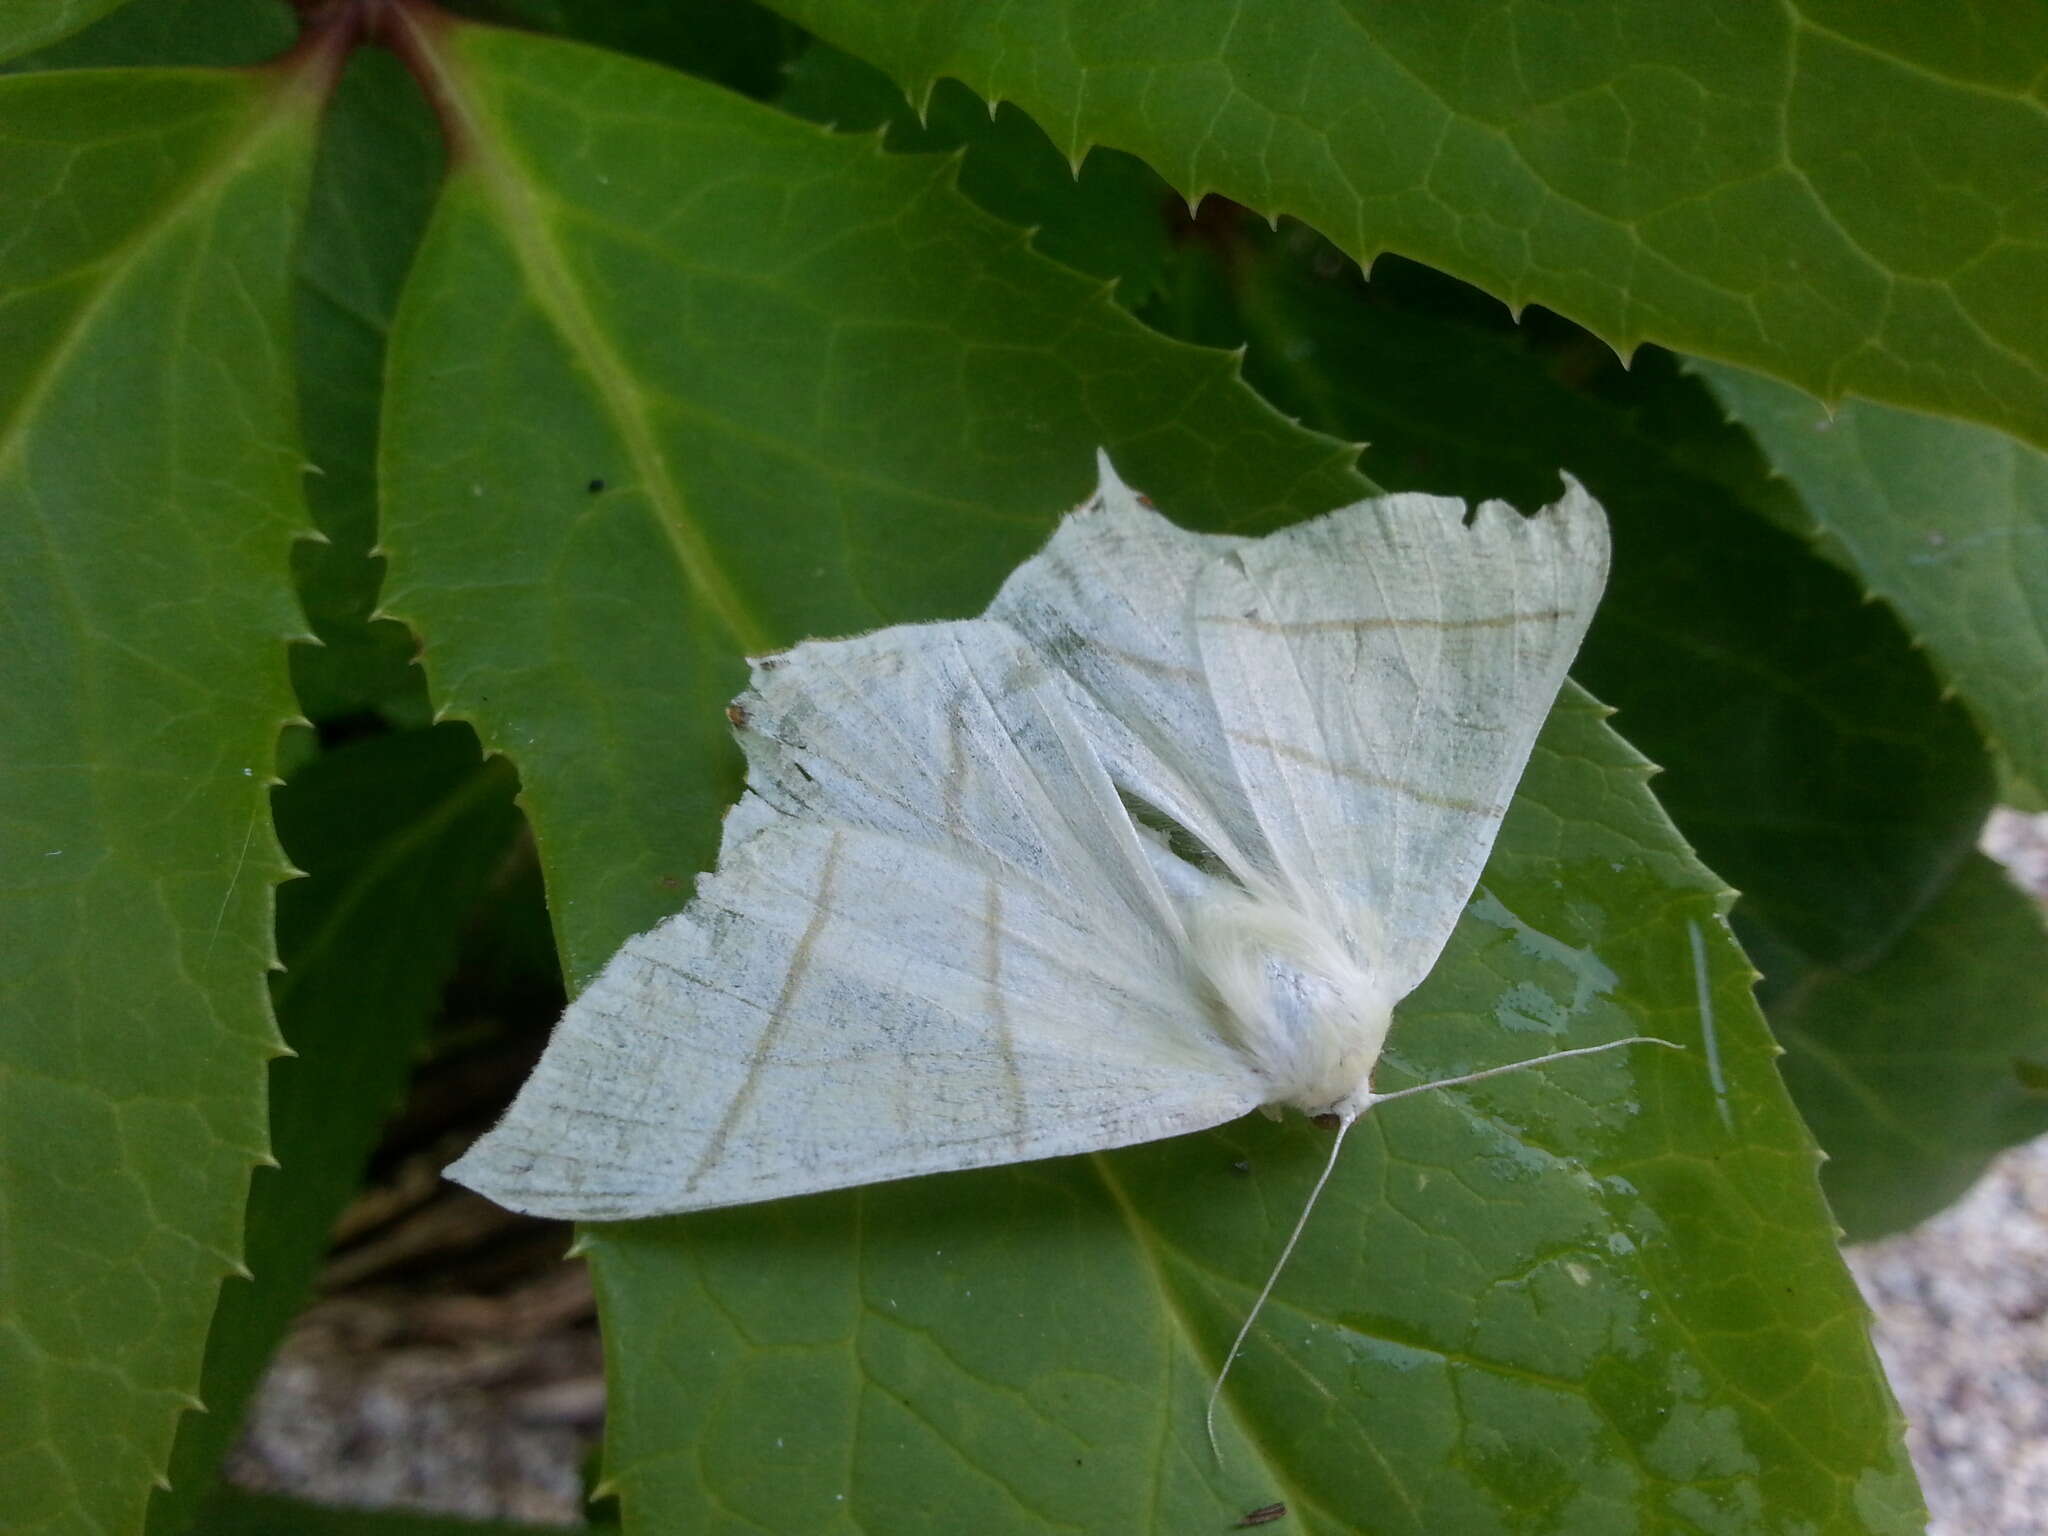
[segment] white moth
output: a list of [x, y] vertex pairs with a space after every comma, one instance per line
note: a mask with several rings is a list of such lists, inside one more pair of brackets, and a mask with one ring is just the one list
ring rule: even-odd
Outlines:
[[983, 617], [805, 644], [756, 662], [752, 687], [730, 711], [748, 759], [748, 791], [726, 820], [719, 862], [687, 909], [627, 943], [569, 1009], [506, 1118], [450, 1170], [452, 1177], [515, 1210], [588, 1221], [655, 1216], [952, 1170], [1107, 1149], [1211, 1127], [1260, 1107], [1334, 1117], [1340, 1134], [1378, 1100], [1370, 1084], [1394, 1008], [1431, 970], [1472, 890], [1604, 583], [1609, 553], [1605, 515], [1577, 484], [1538, 516], [1413, 493], [1375, 498], [1259, 539], [1183, 532], [1122, 484], [1104, 457], [1099, 490], [1006, 583]]

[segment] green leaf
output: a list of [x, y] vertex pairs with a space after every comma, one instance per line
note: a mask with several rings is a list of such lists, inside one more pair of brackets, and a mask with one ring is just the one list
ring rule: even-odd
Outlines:
[[[1722, 890], [1687, 854], [1642, 785], [1647, 769], [1573, 692], [1553, 719], [1473, 911], [1398, 1028], [1388, 1068], [1430, 1076], [1538, 1053], [1567, 1026], [1591, 1039], [1647, 1026], [1688, 1041], [1687, 1055], [1645, 1049], [1404, 1105], [1362, 1127], [1226, 1398], [1220, 1467], [1201, 1435], [1202, 1395], [1329, 1145], [1313, 1126], [1255, 1121], [1149, 1148], [588, 1233], [612, 1358], [611, 1470], [631, 1530], [1205, 1530], [1280, 1498], [1301, 1530], [1756, 1529], [1763, 1516], [1837, 1533], [1915, 1529], [1912, 1479], [1817, 1186], [1813, 1148], [1777, 1080], [1744, 963], [1716, 916]], [[439, 696], [518, 759], [573, 976], [682, 900], [737, 779], [721, 713], [746, 646], [973, 610], [1088, 484], [1090, 449], [1108, 442], [1133, 480], [1196, 525], [1266, 528], [1356, 495], [1344, 451], [1275, 417], [1217, 354], [1163, 340], [964, 202], [940, 164], [824, 133], [695, 82], [550, 43], [456, 27], [433, 40], [466, 141], [394, 328], [383, 460], [396, 611], [416, 619]]]
[[272, 956], [272, 886], [284, 870], [266, 815], [274, 742], [286, 716], [285, 639], [299, 628], [286, 579], [290, 541], [303, 529], [286, 344], [290, 262], [310, 164], [316, 94], [300, 76], [137, 71], [16, 76], [0, 86], [0, 586], [11, 654], [1, 672], [8, 747], [0, 787], [10, 941], [0, 1048], [0, 1176], [9, 1257], [0, 1277], [0, 1522], [41, 1532], [134, 1530], [196, 1382], [220, 1278], [236, 1267], [249, 1166], [264, 1155], [264, 1063], [280, 1049], [264, 988]]
[[885, 128], [888, 149], [908, 153], [962, 150], [958, 189], [979, 206], [1029, 231], [1034, 249], [1077, 270], [1119, 281], [1118, 297], [1128, 308], [1145, 300], [1160, 284], [1171, 246], [1169, 212], [1185, 214], [1172, 190], [1143, 162], [1113, 151], [1097, 151], [1076, 169], [1053, 145], [1034, 121], [1012, 106], [991, 107], [962, 86], [942, 81], [918, 115], [879, 70], [816, 42], [789, 67], [786, 89], [776, 99], [779, 107], [847, 132]]
[[397, 1103], [455, 957], [457, 933], [519, 834], [515, 777], [502, 758], [483, 762], [468, 728], [448, 723], [430, 730], [363, 740], [318, 758], [275, 796], [277, 827], [289, 857], [309, 876], [280, 891], [278, 930], [283, 971], [272, 990], [284, 1037], [295, 1054], [270, 1068], [271, 1150], [279, 1168], [260, 1171], [249, 1190], [246, 1262], [254, 1283], [227, 1285], [209, 1342], [201, 1393], [210, 1411], [183, 1419], [171, 1466], [171, 1487], [151, 1501], [149, 1530], [213, 1530], [191, 1522], [240, 1423], [244, 1402], [312, 1284], [338, 1214], [354, 1193], [379, 1131]]
[[1701, 363], [1697, 369], [1728, 412], [1755, 435], [1772, 467], [1790, 481], [1819, 548], [1895, 609], [1997, 749], [2037, 791], [2048, 785], [2048, 626], [2040, 607], [2048, 586], [2048, 457], [2001, 434], [1969, 425], [1855, 402], [1831, 412], [1798, 391], [1736, 370]]
[[34, 52], [14, 58], [9, 69], [67, 69], [124, 66], [229, 66], [262, 64], [290, 47], [297, 31], [292, 9], [282, 0], [126, 0], [93, 24]]
[[299, 257], [294, 320], [300, 406], [309, 463], [305, 492], [323, 539], [304, 541], [294, 552], [294, 577], [319, 644], [293, 648], [293, 683], [303, 713], [318, 724], [363, 724], [366, 716], [417, 729], [432, 719], [423, 677], [414, 665], [415, 637], [396, 621], [374, 618], [384, 563], [376, 552], [378, 512], [374, 473], [386, 336], [408, 268], [438, 189], [442, 157], [436, 126], [417, 87], [393, 56], [380, 50], [355, 56], [323, 120], [310, 212]]
[[782, 88], [787, 59], [806, 42], [800, 30], [752, 0], [481, 0], [455, 9], [474, 9], [480, 19], [506, 21], [671, 66], [758, 98], [772, 97]]
[[1224, 1531], [1249, 1510], [1284, 1501], [1293, 1531], [1340, 1532], [1918, 1531], [1920, 1518], [1897, 1427], [1817, 1193], [1812, 1146], [1782, 1091], [1742, 958], [1716, 916], [1717, 885], [1690, 859], [1644, 787], [1645, 765], [1600, 725], [1600, 708], [1570, 689], [1547, 728], [1473, 905], [1432, 977], [1399, 1012], [1390, 1055], [1403, 1074], [1430, 1078], [1539, 1052], [1566, 1021], [1589, 1037], [1651, 1028], [1689, 1043], [1685, 1056], [1648, 1048], [1386, 1107], [1360, 1125], [1224, 1396], [1221, 1463], [1212, 1462], [1201, 1423], [1207, 1385], [1328, 1152], [1327, 1132], [1250, 1117], [1214, 1133], [1111, 1153], [587, 1232], [613, 1369], [610, 1467], [631, 1531]]
[[122, 4], [122, 0], [15, 0], [4, 15], [0, 15], [0, 59], [12, 58], [39, 48], [85, 28]]
[[1296, 214], [1363, 261], [1393, 250], [1469, 280], [1518, 308], [1536, 302], [1580, 322], [1625, 353], [1647, 340], [1773, 373], [1834, 400], [1846, 393], [1975, 418], [2048, 445], [2048, 199], [2037, 170], [2048, 158], [2048, 125], [2029, 93], [2048, 61], [2048, 21], [2014, 9], [1980, 32], [1940, 11], [1843, 0], [1803, 10], [1609, 2], [1548, 9], [1422, 5], [1389, 0], [1297, 0], [1248, 8], [1231, 0], [1188, 0], [1171, 6], [1060, 0], [1024, 7], [932, 0], [910, 12], [861, 0], [784, 0], [782, 10], [921, 96], [943, 75], [1026, 110], [1074, 157], [1097, 143], [1139, 154], [1191, 198], [1216, 190], [1267, 215]]
[[1124, 470], [1199, 524], [1274, 522], [1356, 497], [1350, 449], [1296, 430], [1242, 389], [1228, 356], [1167, 341], [959, 197], [946, 159], [887, 155], [685, 77], [561, 43], [461, 27], [443, 35], [457, 108], [471, 130], [414, 268], [392, 339], [382, 447], [391, 612], [414, 624], [439, 700], [519, 761], [570, 976], [587, 978], [627, 934], [674, 910], [711, 854], [740, 772], [723, 709], [745, 680], [742, 653], [906, 619], [971, 612], [1092, 486], [1094, 447], [1110, 445]]
[[1973, 855], [1919, 920], [1875, 963], [1852, 969], [1761, 951], [1768, 977], [1761, 990], [1775, 1032], [1787, 1049], [1784, 1076], [1831, 1160], [1825, 1171], [1829, 1198], [1850, 1241], [1863, 1241], [1914, 1225], [1960, 1196], [1997, 1152], [2048, 1131], [2048, 1104], [2027, 1064], [2048, 1059], [2048, 945], [2039, 908], [1990, 859]]

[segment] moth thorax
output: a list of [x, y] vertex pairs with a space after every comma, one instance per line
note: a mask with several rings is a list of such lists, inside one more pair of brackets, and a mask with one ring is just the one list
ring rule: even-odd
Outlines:
[[1189, 914], [1193, 960], [1222, 1003], [1222, 1030], [1272, 1084], [1268, 1103], [1291, 1105], [1313, 1115], [1357, 1104], [1383, 1046], [1393, 1004], [1384, 986], [1330, 927], [1281, 902], [1246, 896], [1204, 902]]

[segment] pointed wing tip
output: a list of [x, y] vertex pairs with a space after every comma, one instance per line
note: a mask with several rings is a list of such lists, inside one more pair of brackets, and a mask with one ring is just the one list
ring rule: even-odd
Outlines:
[[516, 1181], [503, 1176], [491, 1149], [492, 1136], [487, 1134], [441, 1171], [443, 1178], [508, 1209], [525, 1212]]
[[[664, 1210], [626, 1208], [631, 1202], [615, 1198], [608, 1200], [577, 1198], [557, 1188], [536, 1187], [524, 1168], [515, 1171], [491, 1144], [495, 1136], [488, 1134], [443, 1170], [443, 1177], [509, 1211], [536, 1218], [577, 1222], [612, 1221], [671, 1213]], [[519, 1155], [520, 1163], [529, 1163], [532, 1159]]]
[[442, 1177], [508, 1210], [519, 1214], [547, 1218], [579, 1219], [576, 1214], [559, 1212], [544, 1198], [536, 1198], [523, 1178], [507, 1166], [494, 1145], [497, 1136], [494, 1131], [481, 1138], [459, 1157], [443, 1169]]
[[1156, 509], [1148, 498], [1125, 482], [1116, 469], [1106, 448], [1099, 446], [1096, 451], [1097, 485], [1090, 497], [1075, 510], [1082, 511], [1115, 510], [1124, 511], [1139, 509], [1156, 515]]

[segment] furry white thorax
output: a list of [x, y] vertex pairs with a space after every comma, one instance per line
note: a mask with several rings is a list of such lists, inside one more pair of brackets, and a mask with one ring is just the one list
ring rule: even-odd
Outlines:
[[1371, 949], [1362, 936], [1340, 937], [1333, 924], [1309, 916], [1276, 896], [1215, 894], [1187, 913], [1191, 959], [1223, 1004], [1223, 1031], [1273, 1086], [1267, 1103], [1295, 1107], [1310, 1115], [1333, 1113], [1349, 1122], [1371, 1102], [1369, 1079], [1385, 1042], [1395, 997], [1356, 952]]

